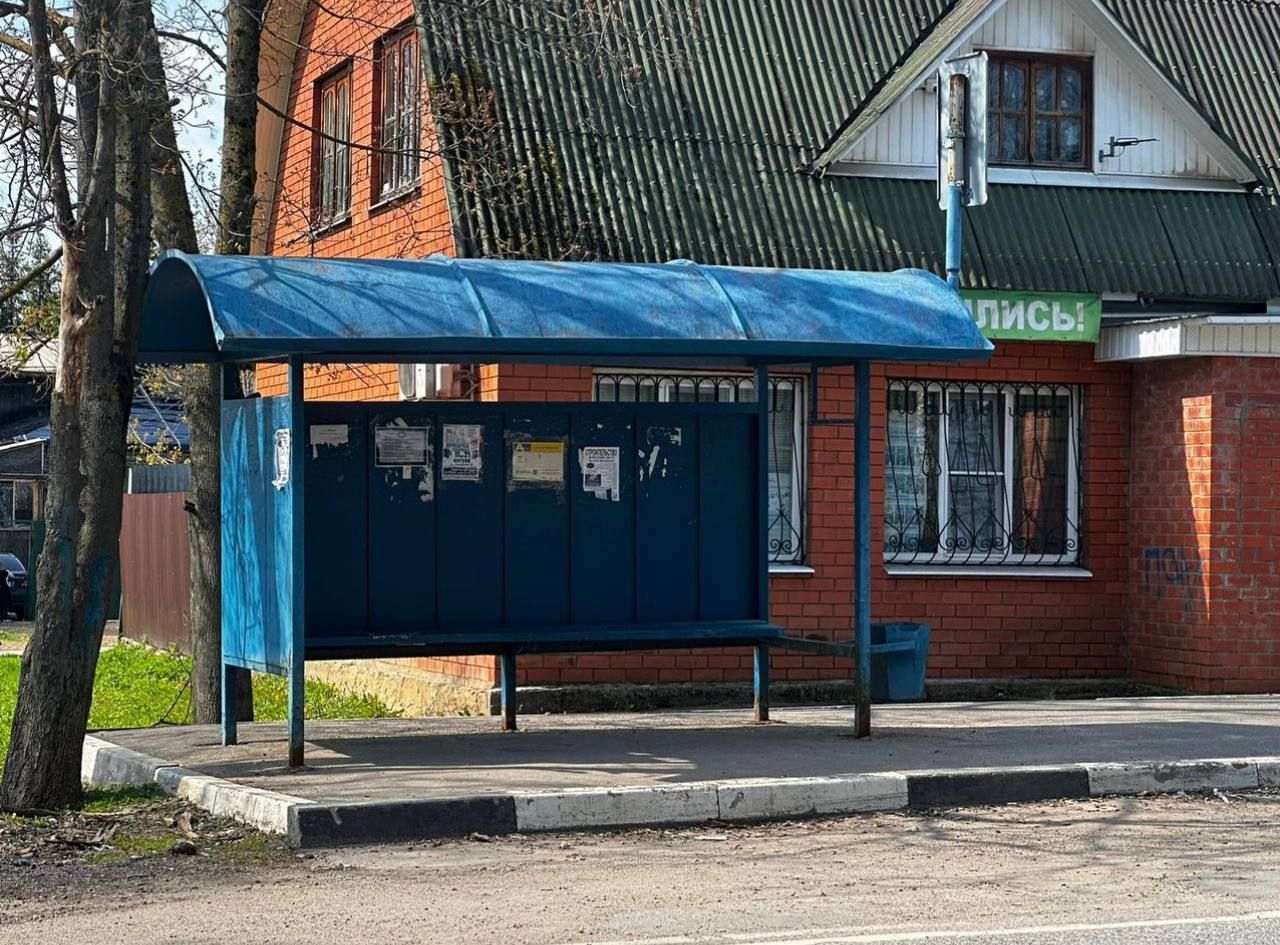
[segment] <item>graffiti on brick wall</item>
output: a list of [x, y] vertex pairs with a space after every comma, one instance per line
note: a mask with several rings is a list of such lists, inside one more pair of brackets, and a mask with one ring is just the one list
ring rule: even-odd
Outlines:
[[1185, 546], [1154, 546], [1143, 549], [1143, 586], [1148, 593], [1154, 592], [1156, 599], [1163, 599], [1166, 593], [1173, 597], [1181, 596], [1184, 606], [1184, 613], [1190, 616], [1195, 605], [1201, 574], [1201, 563], [1197, 549]]

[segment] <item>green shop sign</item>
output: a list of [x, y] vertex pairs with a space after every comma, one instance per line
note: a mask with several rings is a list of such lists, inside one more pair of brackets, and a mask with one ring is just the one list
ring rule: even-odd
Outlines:
[[960, 292], [981, 332], [989, 339], [1094, 342], [1098, 339], [1101, 317], [1101, 298], [1095, 295], [964, 289]]

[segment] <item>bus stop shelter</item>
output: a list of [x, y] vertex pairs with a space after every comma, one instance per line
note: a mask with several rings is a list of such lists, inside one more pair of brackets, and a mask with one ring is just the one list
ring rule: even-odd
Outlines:
[[[822, 650], [856, 657], [856, 734], [870, 734], [871, 362], [984, 359], [992, 352], [956, 293], [932, 274], [756, 269], [694, 264], [611, 264], [449, 259], [375, 260], [199, 256], [171, 252], [156, 263], [146, 291], [140, 349], [144, 362], [245, 364], [284, 360], [289, 379], [287, 396], [225, 400], [222, 413], [223, 739], [236, 739], [234, 666], [282, 675], [289, 679], [289, 762], [303, 764], [304, 660], [475, 654], [499, 655], [504, 725], [515, 727], [516, 661], [520, 653], [747, 645], [755, 648], [756, 718], [768, 719], [769, 647]], [[796, 640], [769, 620], [768, 555], [768, 371], [808, 368], [815, 409], [821, 369], [850, 366], [855, 373], [855, 416], [812, 421], [850, 424], [854, 431], [854, 622], [847, 640]], [[305, 400], [307, 364], [358, 363], [544, 363], [561, 365], [714, 367], [754, 372], [755, 402], [668, 403], [346, 402]]]

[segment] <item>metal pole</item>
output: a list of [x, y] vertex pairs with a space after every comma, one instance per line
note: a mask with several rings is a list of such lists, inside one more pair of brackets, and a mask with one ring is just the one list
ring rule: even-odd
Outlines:
[[[221, 739], [224, 746], [237, 745], [238, 737], [238, 717], [239, 713], [237, 683], [238, 683], [236, 669], [226, 661], [228, 609], [219, 601], [221, 617], [219, 632], [221, 636], [220, 656], [221, 662]], [[220, 401], [225, 402], [232, 378], [231, 373], [239, 369], [236, 364], [225, 364], [220, 374]], [[226, 435], [224, 426], [220, 434], [219, 451], [222, 447], [221, 437]], [[225, 556], [226, 541], [221, 544]], [[220, 476], [224, 474], [219, 462]], [[236, 619], [239, 614], [233, 614], [231, 618]], [[218, 566], [226, 570], [220, 561]]]
[[[768, 501], [769, 482], [770, 396], [769, 372], [767, 366], [757, 366], [755, 374], [757, 405], [757, 452], [758, 552], [757, 556], [758, 578], [758, 619], [766, 622], [770, 619], [769, 608], [769, 533], [770, 517]], [[755, 648], [754, 659], [754, 717], [757, 722], [769, 721], [769, 646], [762, 645]]]
[[965, 200], [965, 150], [967, 99], [967, 79], [963, 75], [955, 74], [950, 77], [947, 146], [947, 190], [945, 263], [948, 283], [953, 289], [959, 290], [962, 241], [962, 222]]
[[856, 737], [868, 737], [871, 733], [871, 710], [870, 706], [871, 678], [870, 648], [871, 644], [871, 468], [870, 447], [871, 387], [869, 362], [862, 360], [855, 363], [855, 492], [854, 498], [855, 536], [854, 570], [855, 584], [855, 639], [857, 651], [856, 706]]
[[502, 719], [502, 730], [507, 731], [517, 731], [517, 671], [516, 654], [512, 651], [504, 651], [500, 656], [500, 688]]
[[305, 564], [304, 477], [305, 451], [304, 447], [305, 409], [303, 361], [299, 356], [289, 358], [289, 386], [290, 473], [289, 477], [292, 529], [291, 569], [292, 631], [289, 664], [288, 711], [289, 767], [302, 767], [304, 762], [305, 646]]

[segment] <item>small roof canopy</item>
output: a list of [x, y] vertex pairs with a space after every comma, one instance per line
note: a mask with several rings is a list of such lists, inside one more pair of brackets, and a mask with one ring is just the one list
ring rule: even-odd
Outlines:
[[882, 273], [705, 266], [686, 261], [658, 264], [547, 262], [446, 258], [373, 260], [193, 255], [170, 251], [155, 264], [146, 290], [140, 347], [142, 361], [175, 363], [268, 360], [292, 355], [339, 361], [540, 361], [588, 364], [688, 363], [742, 365], [802, 363], [841, 364], [863, 359], [948, 361], [988, 357], [993, 347], [983, 338], [958, 295], [934, 275], [916, 270]]

